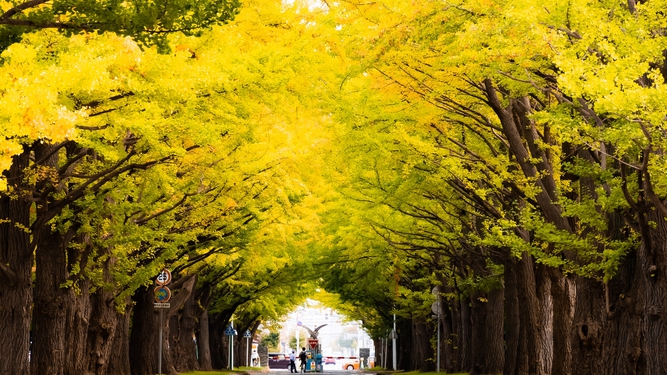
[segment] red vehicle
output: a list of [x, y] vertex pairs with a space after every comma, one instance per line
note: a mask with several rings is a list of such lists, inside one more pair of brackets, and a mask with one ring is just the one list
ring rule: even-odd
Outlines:
[[325, 357], [324, 363], [325, 365], [328, 364], [336, 364], [336, 360], [332, 357], [328, 356], [329, 357]]

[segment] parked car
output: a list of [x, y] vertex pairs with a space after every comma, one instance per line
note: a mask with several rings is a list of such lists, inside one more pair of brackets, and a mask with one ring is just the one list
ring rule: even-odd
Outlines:
[[[342, 365], [342, 369], [345, 370], [359, 370], [360, 365], [359, 364], [359, 360], [357, 359], [352, 359], [347, 361]], [[370, 368], [374, 367], [375, 365], [374, 361], [374, 357], [369, 357], [367, 367]]]
[[336, 362], [334, 358], [329, 356], [327, 358], [326, 356], [324, 362], [325, 366], [327, 364], [336, 364]]
[[359, 362], [356, 358], [355, 360], [346, 361], [342, 366], [342, 369], [345, 370], [358, 370], [359, 368]]
[[270, 369], [288, 369], [289, 371], [290, 365], [290, 361], [289, 356], [279, 353], [269, 353], [269, 358], [268, 362]]

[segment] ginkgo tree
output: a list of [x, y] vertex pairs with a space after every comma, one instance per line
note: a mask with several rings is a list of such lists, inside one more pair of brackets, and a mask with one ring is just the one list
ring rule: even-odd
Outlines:
[[[629, 283], [634, 263], [625, 260], [647, 253], [655, 255], [640, 274], [653, 276], [661, 257], [653, 249], [657, 242], [651, 227], [663, 221], [643, 217], [641, 205], [656, 206], [648, 212], [659, 213], [663, 194], [657, 189], [649, 168], [660, 161], [654, 152], [659, 136], [650, 130], [664, 119], [658, 106], [643, 118], [641, 109], [661, 94], [664, 43], [657, 14], [662, 2], [615, 4], [505, 4], [472, 1], [444, 8], [437, 1], [411, 4], [387, 2], [348, 6], [347, 2], [331, 6], [331, 13], [351, 40], [349, 50], [361, 60], [355, 73], [364, 72], [359, 81], [374, 80], [376, 89], [392, 97], [383, 105], [364, 107], [355, 101], [340, 118], [353, 128], [388, 120], [377, 135], [390, 134], [389, 142], [407, 145], [397, 160], [405, 168], [417, 168], [440, 174], [439, 178], [463, 198], [477, 207], [479, 218], [460, 215], [463, 224], [473, 224], [479, 231], [467, 234], [456, 229], [451, 234], [472, 245], [506, 254], [505, 274], [518, 272], [521, 297], [529, 300], [524, 322], [529, 326], [529, 353], [527, 362], [508, 351], [505, 360], [505, 373], [566, 371], [570, 368], [592, 370], [609, 363], [608, 371], [628, 372], [642, 360], [636, 356], [621, 365], [611, 359], [628, 342], [619, 342], [632, 324], [608, 322], [604, 330], [599, 317], [625, 305], [624, 297], [632, 285], [648, 285], [640, 277]], [[583, 359], [589, 353], [609, 353], [609, 359], [592, 366]], [[577, 285], [577, 301], [570, 305], [565, 284]], [[554, 353], [539, 345], [540, 336], [554, 341]], [[557, 328], [551, 338], [541, 329], [539, 321]], [[550, 291], [536, 293], [535, 277], [542, 286], [551, 284]], [[541, 308], [543, 297], [554, 302], [556, 309]], [[544, 273], [528, 274], [535, 261]], [[642, 52], [632, 53], [630, 46], [644, 46]], [[370, 116], [368, 107], [384, 111]], [[402, 119], [391, 118], [393, 112], [402, 112]], [[369, 177], [363, 176], [358, 183], [368, 185]], [[414, 163], [418, 154], [426, 165]], [[627, 92], [632, 98], [618, 100]], [[572, 308], [576, 318], [568, 320]], [[363, 96], [350, 89], [349, 94]], [[650, 360], [657, 366], [659, 359]]]
[[[14, 198], [40, 196], [33, 224], [28, 216], [22, 226], [13, 224], [20, 218], [8, 211], [8, 231], [31, 228], [34, 243], [26, 235], [18, 245], [29, 255], [33, 246], [37, 248], [34, 371], [54, 373], [78, 370], [82, 362], [68, 360], [81, 350], [64, 342], [68, 310], [59, 308], [52, 315], [46, 306], [75, 306], [64, 301], [75, 297], [74, 290], [90, 288], [113, 293], [100, 302], [108, 308], [109, 297], [122, 305], [126, 295], [147, 282], [162, 266], [181, 254], [184, 265], [200, 255], [179, 250], [191, 248], [204, 239], [229, 236], [252, 220], [265, 220], [267, 226], [282, 219], [267, 194], [277, 192], [283, 207], [303, 200], [304, 189], [296, 186], [274, 189], [273, 184], [286, 182], [287, 173], [273, 174], [277, 168], [288, 172], [292, 159], [273, 144], [252, 145], [263, 129], [280, 129], [270, 107], [278, 109], [276, 94], [261, 80], [267, 72], [281, 80], [287, 76], [276, 71], [261, 71], [262, 60], [255, 66], [241, 65], [242, 69], [224, 71], [233, 65], [219, 56], [226, 51], [211, 49], [190, 39], [175, 46], [173, 55], [160, 55], [153, 49], [142, 50], [130, 39], [111, 36], [80, 35], [64, 38], [55, 33], [30, 34], [5, 53], [5, 70], [20, 70], [21, 80], [43, 90], [24, 102], [27, 114], [23, 119], [34, 126], [34, 133], [13, 135], [5, 132], [10, 151], [28, 156], [34, 141], [35, 164], [22, 164], [17, 156], [5, 175], [11, 182], [3, 199], [9, 211]], [[27, 371], [23, 360], [25, 345], [14, 345], [16, 362], [4, 362], [18, 373]], [[26, 325], [6, 319], [3, 326], [18, 330], [16, 335], [2, 334], [28, 343]], [[233, 250], [244, 243], [205, 243], [195, 250], [204, 255], [209, 247]], [[31, 262], [15, 263], [12, 243], [5, 248], [11, 267], [30, 266]], [[6, 90], [19, 98], [30, 91], [20, 84]], [[13, 286], [16, 272], [3, 264], [3, 274]], [[21, 290], [20, 303], [30, 305], [29, 290]], [[27, 311], [10, 299], [2, 304]], [[12, 114], [6, 124], [18, 121], [19, 114]], [[267, 141], [282, 141], [283, 136], [272, 138], [269, 130]], [[105, 373], [105, 366], [88, 370]], [[208, 43], [225, 34], [211, 35]], [[90, 364], [107, 362], [92, 358]], [[228, 54], [232, 60], [245, 58]], [[283, 149], [290, 153], [296, 145]], [[71, 315], [86, 314], [73, 310]]]

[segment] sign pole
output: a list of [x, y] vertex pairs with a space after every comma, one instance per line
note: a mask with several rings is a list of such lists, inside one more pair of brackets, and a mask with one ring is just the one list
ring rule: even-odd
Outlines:
[[440, 324], [441, 326], [440, 317], [440, 303], [438, 303], [438, 311], [437, 318], [438, 322], [437, 327], [438, 332], [437, 333], [437, 368], [436, 372], [440, 373]]
[[163, 374], [162, 373], [161, 371], [162, 357], [162, 352], [163, 330], [163, 313], [164, 309], [160, 308], [159, 325], [160, 323], [159, 332], [158, 359], [158, 363], [159, 375]]
[[250, 339], [252, 335], [250, 331], [248, 330], [246, 330], [244, 334], [244, 336], [246, 339], [246, 367], [249, 367], [249, 339]]
[[396, 314], [393, 314], [393, 318], [392, 349], [392, 360], [393, 370], [397, 370], [397, 350], [396, 346], [397, 342], [396, 341], [397, 337], [396, 326]]
[[234, 350], [233, 335], [228, 337], [230, 337], [230, 347], [231, 359], [230, 363], [231, 365], [230, 370], [233, 371], [234, 369]]
[[155, 307], [159, 309], [159, 333], [158, 356], [158, 369], [159, 375], [162, 375], [161, 369], [162, 361], [163, 332], [164, 318], [164, 309], [170, 307], [169, 301], [171, 297], [171, 291], [166, 285], [170, 283], [172, 277], [171, 273], [168, 269], [164, 268], [160, 273], [156, 279], [156, 284], [159, 286], [154, 289]]

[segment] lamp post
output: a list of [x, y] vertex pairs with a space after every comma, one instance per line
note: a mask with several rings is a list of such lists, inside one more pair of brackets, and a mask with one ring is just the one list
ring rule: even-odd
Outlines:
[[303, 309], [300, 305], [297, 309], [296, 318], [297, 322], [297, 326], [295, 330], [296, 340], [296, 349], [299, 350], [300, 348], [300, 329], [298, 329], [302, 326], [302, 322], [301, 320], [302, 314], [299, 310]]

